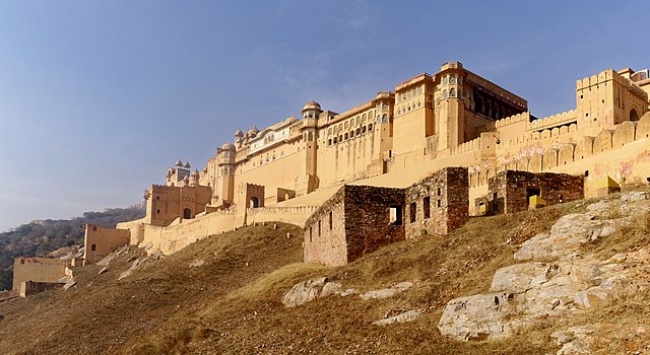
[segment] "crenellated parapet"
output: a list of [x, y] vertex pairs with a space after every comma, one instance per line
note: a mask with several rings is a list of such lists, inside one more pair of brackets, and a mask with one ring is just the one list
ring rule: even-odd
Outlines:
[[501, 128], [518, 123], [525, 122], [529, 122], [530, 120], [530, 114], [529, 110], [524, 112], [520, 113], [499, 120], [494, 123], [494, 124], [497, 129]]
[[577, 121], [577, 115], [576, 110], [570, 110], [557, 114], [553, 115], [543, 118], [528, 122], [527, 127], [527, 131], [540, 131], [546, 129], [551, 129], [562, 126], [567, 126]]

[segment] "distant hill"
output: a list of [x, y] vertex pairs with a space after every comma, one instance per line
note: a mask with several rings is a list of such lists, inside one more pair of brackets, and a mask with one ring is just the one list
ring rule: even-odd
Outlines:
[[17, 227], [7, 232], [0, 233], [0, 290], [11, 288], [11, 268], [15, 257], [26, 256], [45, 256], [50, 252], [63, 247], [83, 244], [84, 234], [84, 224], [91, 223], [106, 227], [114, 227], [120, 222], [142, 218], [145, 214], [145, 209], [141, 204], [125, 208], [113, 208], [100, 212], [86, 212], [80, 217], [75, 217], [69, 220], [37, 220]]

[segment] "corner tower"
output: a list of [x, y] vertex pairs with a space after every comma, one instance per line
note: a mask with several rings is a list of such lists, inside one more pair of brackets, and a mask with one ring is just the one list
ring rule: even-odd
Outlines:
[[301, 129], [302, 137], [302, 143], [305, 154], [305, 161], [303, 174], [304, 180], [299, 189], [299, 193], [310, 193], [318, 187], [317, 180], [317, 137], [318, 119], [322, 111], [320, 104], [314, 101], [310, 101], [306, 103], [301, 112], [303, 117]]

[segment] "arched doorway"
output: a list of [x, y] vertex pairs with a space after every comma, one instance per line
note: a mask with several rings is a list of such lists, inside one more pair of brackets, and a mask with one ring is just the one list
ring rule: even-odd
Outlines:
[[630, 121], [634, 122], [639, 120], [639, 118], [638, 114], [635, 109], [633, 109], [630, 111], [630, 115], [629, 117]]
[[250, 208], [258, 208], [260, 204], [259, 199], [256, 197], [251, 197], [250, 202]]
[[192, 217], [192, 212], [190, 208], [185, 208], [183, 211], [183, 218], [186, 219], [191, 219]]

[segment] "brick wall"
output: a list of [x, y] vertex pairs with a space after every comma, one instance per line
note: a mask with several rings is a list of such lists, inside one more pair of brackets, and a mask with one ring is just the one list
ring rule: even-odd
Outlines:
[[425, 235], [445, 235], [462, 225], [467, 221], [469, 214], [469, 184], [467, 168], [446, 168], [439, 171], [406, 189], [405, 194], [405, 230], [407, 239]]
[[[490, 179], [488, 186], [489, 191], [488, 198], [495, 213], [513, 213], [528, 210], [528, 198], [535, 190], [539, 190], [540, 197], [546, 201], [547, 205], [551, 205], [559, 203], [572, 201], [584, 198], [584, 177], [565, 174], [543, 173], [533, 173], [518, 171], [507, 170], [499, 173], [494, 178]], [[494, 193], [496, 193], [496, 201], [494, 198]]]

